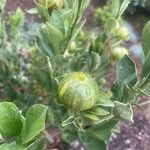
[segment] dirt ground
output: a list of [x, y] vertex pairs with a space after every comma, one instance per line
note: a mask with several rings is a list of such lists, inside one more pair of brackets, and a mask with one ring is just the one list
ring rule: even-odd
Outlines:
[[120, 123], [120, 126], [121, 132], [117, 134], [113, 134], [111, 140], [109, 142], [109, 150], [150, 150], [150, 121], [149, 119], [145, 117], [142, 110], [136, 109], [134, 113], [134, 124], [130, 124]]
[[[113, 134], [109, 142], [109, 150], [150, 150], [150, 106], [147, 105], [144, 109], [144, 110], [137, 108], [134, 111], [134, 122], [135, 123], [131, 124], [120, 123], [120, 130], [121, 132], [117, 134]], [[26, 11], [32, 7], [33, 5], [33, 1], [31, 0], [8, 0], [8, 2], [6, 8], [7, 12], [15, 10], [17, 7], [18, 6], [25, 10]], [[87, 25], [88, 23], [90, 27], [91, 26], [93, 25], [93, 19], [92, 21], [93, 16], [93, 14], [92, 16], [95, 7], [103, 4], [103, 1], [99, 0], [92, 0], [92, 4], [90, 5], [88, 10], [87, 10], [85, 15], [88, 19], [87, 20]], [[54, 147], [59, 149], [61, 150], [65, 150], [70, 149], [67, 144], [62, 143], [61, 144], [59, 140], [58, 141]], [[32, 16], [28, 16], [30, 15], [26, 13], [27, 18], [34, 21], [36, 17]], [[135, 19], [138, 23], [135, 24], [140, 24], [140, 19], [139, 22]], [[56, 137], [54, 135], [54, 139], [58, 136], [56, 134]], [[75, 150], [79, 150], [79, 146], [78, 148]], [[2, 92], [3, 91], [0, 91], [0, 95]], [[140, 30], [140, 28], [137, 29]]]

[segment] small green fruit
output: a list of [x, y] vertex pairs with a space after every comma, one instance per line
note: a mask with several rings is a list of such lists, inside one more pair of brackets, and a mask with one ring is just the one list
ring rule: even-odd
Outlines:
[[99, 90], [98, 86], [96, 82], [89, 74], [81, 72], [75, 72], [64, 75], [64, 77], [60, 82], [58, 89], [58, 101], [65, 106], [65, 107], [75, 111], [79, 111], [86, 110], [93, 107], [97, 101], [98, 97]]
[[121, 60], [124, 56], [129, 54], [127, 49], [123, 47], [118, 47], [114, 48], [111, 52], [111, 53], [114, 59], [119, 60]]
[[76, 46], [77, 48], [76, 44], [77, 43], [73, 41], [70, 45], [68, 51], [70, 54], [74, 54], [76, 51]]
[[99, 81], [101, 85], [107, 84], [106, 83], [106, 79], [105, 78], [101, 78], [100, 81]]
[[127, 28], [123, 27], [122, 27], [120, 28], [119, 28], [116, 30], [117, 34], [119, 37], [120, 38], [124, 40], [128, 40], [129, 36], [128, 37], [128, 32]]
[[78, 40], [81, 41], [85, 41], [86, 39], [86, 35], [84, 31], [81, 31], [78, 36]]

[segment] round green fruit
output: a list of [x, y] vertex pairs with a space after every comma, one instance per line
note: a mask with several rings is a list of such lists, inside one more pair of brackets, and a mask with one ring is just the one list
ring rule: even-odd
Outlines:
[[124, 27], [122, 27], [118, 29], [117, 29], [116, 33], [117, 32], [119, 37], [124, 40], [128, 40], [129, 36], [128, 33], [128, 29]]
[[77, 49], [76, 42], [73, 41], [70, 45], [68, 51], [70, 54], [74, 54], [75, 53]]
[[65, 106], [65, 107], [75, 111], [80, 111], [89, 109], [93, 107], [97, 101], [99, 93], [99, 89], [97, 84], [96, 82], [89, 74], [81, 72], [73, 72], [65, 75], [64, 76], [62, 80], [60, 81], [58, 89], [58, 101]]
[[111, 52], [113, 58], [117, 60], [121, 60], [124, 56], [129, 54], [127, 49], [123, 47], [118, 47], [114, 48]]
[[78, 36], [78, 40], [81, 41], [85, 41], [86, 39], [86, 35], [84, 31], [81, 31]]

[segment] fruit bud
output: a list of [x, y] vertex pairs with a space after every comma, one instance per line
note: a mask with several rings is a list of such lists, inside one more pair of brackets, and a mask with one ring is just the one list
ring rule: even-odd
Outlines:
[[76, 46], [77, 48], [76, 44], [77, 43], [73, 41], [70, 45], [68, 51], [70, 54], [74, 54], [76, 51]]
[[128, 50], [126, 48], [122, 47], [118, 47], [114, 48], [111, 52], [111, 53], [114, 59], [119, 60], [120, 60], [126, 55], [128, 55]]
[[123, 27], [122, 27], [118, 29], [117, 30], [117, 34], [120, 38], [124, 40], [128, 40], [128, 32], [127, 28]]

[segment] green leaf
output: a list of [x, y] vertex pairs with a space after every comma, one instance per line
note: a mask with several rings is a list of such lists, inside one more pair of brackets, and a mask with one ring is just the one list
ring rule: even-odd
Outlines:
[[145, 26], [143, 30], [142, 37], [142, 44], [145, 56], [147, 56], [148, 52], [149, 54], [150, 48], [150, 41], [149, 36], [150, 38], [150, 20]]
[[103, 107], [98, 106], [96, 107], [95, 107], [91, 109], [88, 111], [87, 112], [91, 114], [94, 114], [98, 116], [105, 116], [110, 114], [111, 113], [103, 108]]
[[116, 125], [118, 121], [116, 120], [111, 120], [103, 124], [99, 124], [92, 127], [87, 130], [87, 132], [88, 132], [95, 135], [95, 136], [100, 138], [100, 139], [104, 141], [108, 141], [111, 135], [111, 131]]
[[143, 66], [141, 78], [143, 79], [148, 77], [149, 74], [150, 76], [150, 50], [147, 56]]
[[98, 104], [105, 107], [114, 107], [114, 105], [112, 101], [109, 99], [111, 99], [110, 96], [109, 96], [103, 92], [100, 92], [99, 95], [99, 103]]
[[130, 88], [125, 84], [123, 86], [123, 91], [122, 95], [121, 102], [125, 103], [129, 103], [135, 100], [135, 98], [134, 94]]
[[111, 0], [110, 3], [110, 7], [112, 16], [115, 18], [117, 17], [120, 6], [120, 0]]
[[16, 91], [11, 84], [10, 85], [9, 83], [5, 85], [4, 89], [7, 96], [8, 97], [11, 99], [16, 99], [17, 96], [17, 92]]
[[6, 143], [8, 144], [4, 144], [0, 145], [0, 150], [24, 150], [26, 149], [21, 146], [22, 145], [17, 145], [14, 143]]
[[90, 72], [97, 70], [100, 64], [101, 60], [100, 56], [96, 53], [92, 51], [92, 52], [89, 53], [87, 60], [88, 68]]
[[37, 0], [34, 0], [34, 2], [40, 15], [44, 18], [48, 20], [49, 19], [49, 15], [47, 10], [48, 9], [44, 8], [44, 6], [43, 6], [37, 2], [35, 1]]
[[106, 30], [110, 35], [114, 30], [115, 32], [115, 30], [119, 25], [118, 21], [117, 20], [113, 18], [110, 18], [106, 20], [106, 25], [105, 26]]
[[113, 110], [114, 116], [117, 120], [118, 119], [128, 122], [134, 122], [133, 119], [133, 113], [132, 106], [130, 104], [126, 104], [116, 101], [114, 101], [115, 106]]
[[39, 34], [39, 37], [37, 37], [37, 45], [39, 49], [40, 51], [41, 49], [41, 53], [42, 51], [44, 55], [45, 54], [47, 56], [53, 56], [54, 54], [54, 50], [51, 43], [50, 42], [47, 31], [46, 32], [44, 27], [43, 30], [42, 28]]
[[37, 48], [44, 54], [42, 55], [49, 56], [51, 56], [51, 54], [49, 55], [49, 54], [45, 49], [43, 44], [40, 38], [38, 37], [36, 37], [36, 42]]
[[11, 27], [13, 27], [17, 28], [21, 26], [22, 25], [23, 25], [25, 18], [24, 12], [22, 11], [23, 10], [18, 7], [14, 13], [15, 14], [10, 15], [9, 18], [9, 22]]
[[90, 0], [82, 0], [81, 6], [81, 10], [84, 11], [89, 4]]
[[35, 104], [37, 105], [32, 106], [29, 110], [26, 115], [26, 120], [25, 120], [21, 134], [21, 138], [22, 144], [26, 144], [32, 140], [45, 129], [45, 123], [46, 113], [48, 109], [48, 106], [46, 106], [39, 104]]
[[131, 1], [132, 0], [123, 0], [123, 1], [120, 7], [118, 14], [119, 17], [124, 13]]
[[111, 0], [110, 7], [112, 15], [114, 18], [118, 18], [121, 17], [121, 16], [124, 12], [128, 6], [131, 0], [122, 0], [124, 1], [120, 0]]
[[75, 31], [74, 31], [70, 41], [70, 43], [74, 41], [75, 40], [77, 36], [80, 32], [82, 29], [82, 28], [84, 25], [86, 21], [87, 20], [84, 20], [78, 24], [78, 28], [77, 26]]
[[113, 118], [114, 118], [114, 115], [110, 114], [110, 115], [105, 116], [100, 119], [101, 120], [97, 122], [97, 124], [101, 124], [105, 123], [109, 121]]
[[63, 121], [62, 124], [63, 127], [73, 123], [75, 118], [73, 117], [75, 116], [70, 116], [70, 117]]
[[112, 91], [114, 95], [117, 99], [118, 100], [120, 101], [122, 97], [123, 90], [123, 86], [122, 83], [118, 83], [117, 81], [113, 84], [112, 89]]
[[150, 73], [147, 77], [142, 80], [142, 83], [139, 88], [140, 91], [139, 92], [143, 95], [147, 95], [148, 94], [149, 96], [150, 86]]
[[22, 124], [21, 115], [18, 109], [13, 103], [7, 102], [2, 102], [4, 103], [0, 103], [0, 134], [11, 136], [19, 136], [22, 128]]
[[61, 16], [58, 12], [58, 11], [53, 10], [52, 15], [51, 13], [50, 23], [58, 29], [64, 34], [65, 34], [65, 30], [63, 18]]
[[73, 126], [72, 128], [68, 128], [68, 125], [67, 128], [64, 129], [62, 133], [62, 138], [67, 142], [70, 144], [71, 143], [78, 139], [78, 135], [76, 131], [76, 130], [73, 129]]
[[150, 83], [146, 88], [144, 92], [148, 95], [150, 96]]
[[26, 150], [43, 150], [44, 147], [46, 142], [45, 139], [46, 138], [41, 137], [43, 138], [38, 139], [35, 143], [31, 144]]
[[89, 133], [82, 133], [84, 134], [80, 134], [79, 137], [84, 146], [85, 146], [86, 150], [106, 150], [106, 146], [105, 142], [100, 139], [100, 138], [93, 134]]
[[124, 56], [118, 64], [117, 67], [117, 81], [121, 83], [124, 83], [130, 87], [130, 86], [134, 86], [136, 84], [137, 80], [136, 70], [135, 66], [133, 62], [128, 56]]
[[46, 25], [46, 27], [44, 29], [47, 34], [48, 34], [48, 38], [54, 51], [54, 52], [56, 55], [61, 54], [62, 50], [61, 49], [62, 42], [64, 38], [64, 36], [62, 32], [61, 31], [51, 24], [47, 22]]
[[113, 85], [112, 87], [112, 91], [116, 98], [118, 98], [118, 100], [121, 100], [123, 92], [123, 85], [126, 84], [129, 88], [134, 86], [136, 84], [137, 80], [136, 70], [135, 66], [133, 62], [128, 56], [124, 56], [120, 61], [118, 64], [116, 70], [117, 68], [117, 77], [116, 81]]
[[94, 114], [90, 113], [83, 113], [83, 117], [84, 117], [91, 120], [95, 121], [99, 121], [100, 120], [98, 116]]

